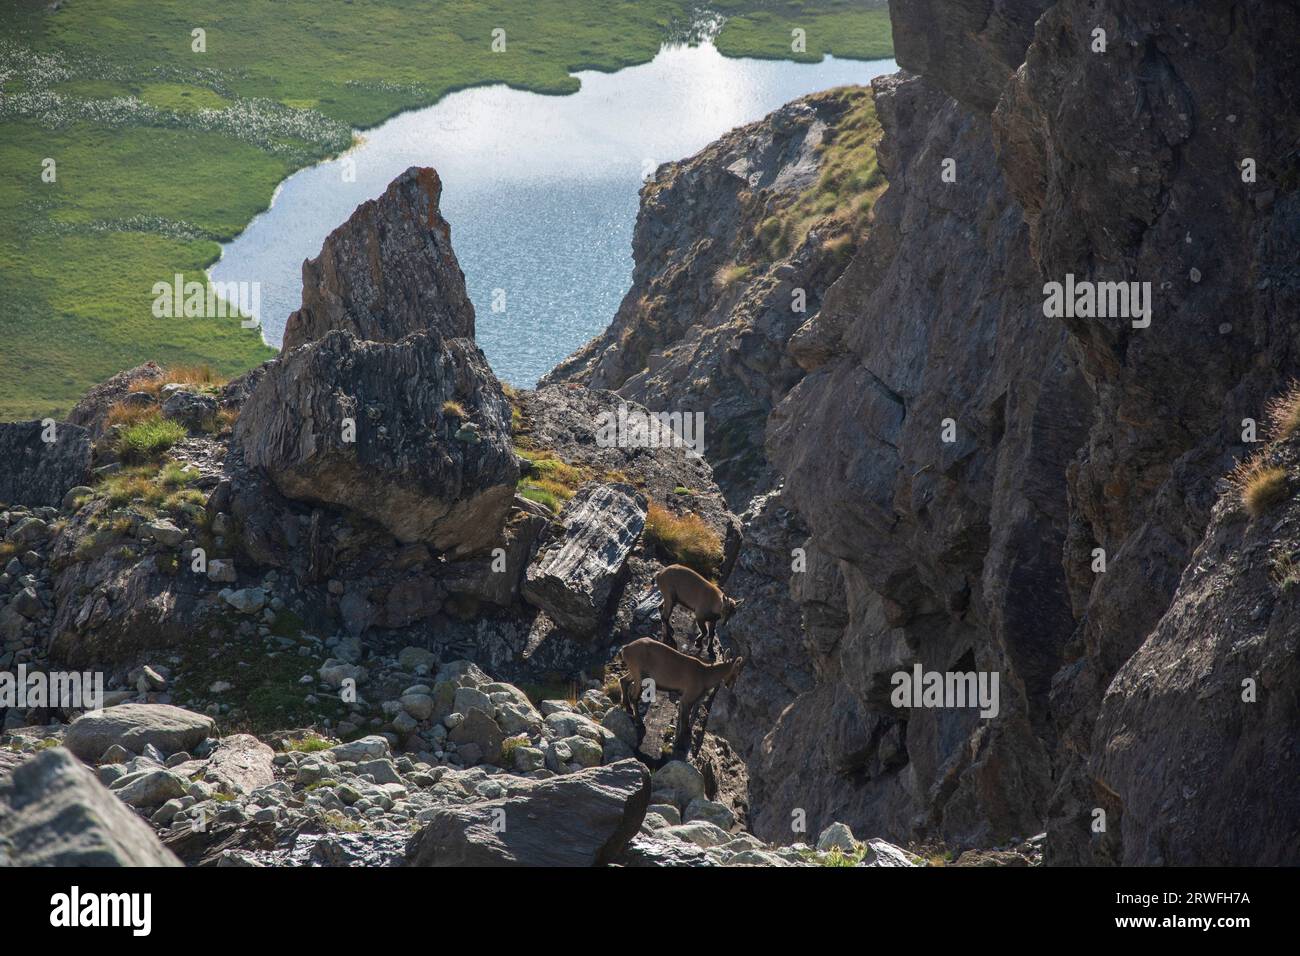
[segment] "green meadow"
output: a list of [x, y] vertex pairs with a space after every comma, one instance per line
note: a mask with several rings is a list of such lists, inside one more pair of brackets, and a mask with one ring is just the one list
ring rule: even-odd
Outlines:
[[[575, 69], [613, 70], [652, 59], [664, 38], [688, 34], [695, 2], [680, 0], [225, 0], [221, 3], [72, 0], [51, 12], [48, 0], [0, 0], [0, 420], [63, 414], [89, 386], [148, 358], [167, 364], [207, 364], [223, 374], [235, 374], [273, 355], [256, 330], [242, 329], [237, 319], [154, 318], [152, 286], [177, 274], [199, 281], [226, 242], [270, 203], [276, 184], [296, 170], [348, 148], [354, 134], [403, 110], [429, 105], [456, 88], [496, 82], [557, 95], [576, 91]], [[716, 41], [725, 55], [819, 59], [824, 53], [866, 59], [892, 55], [887, 11], [875, 0], [714, 0], [709, 6], [729, 17]], [[806, 52], [791, 51], [792, 29], [806, 33]], [[493, 30], [505, 30], [505, 51], [493, 52]], [[195, 29], [203, 29], [204, 51], [195, 50]]]

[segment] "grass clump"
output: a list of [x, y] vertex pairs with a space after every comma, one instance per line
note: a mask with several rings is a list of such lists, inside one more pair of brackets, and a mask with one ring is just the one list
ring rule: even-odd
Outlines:
[[520, 478], [516, 489], [521, 496], [547, 507], [553, 513], [558, 513], [584, 483], [592, 478], [592, 472], [583, 466], [573, 465], [558, 458], [551, 451], [523, 449], [516, 447], [516, 453], [531, 463], [531, 473]]
[[1274, 440], [1284, 440], [1293, 436], [1300, 430], [1300, 382], [1292, 380], [1283, 394], [1269, 401], [1265, 408], [1270, 430], [1270, 437]]
[[1259, 517], [1286, 497], [1288, 492], [1288, 483], [1286, 469], [1280, 466], [1267, 464], [1259, 458], [1238, 465], [1230, 478], [1238, 490], [1243, 504], [1251, 517]]
[[442, 414], [447, 417], [455, 418], [461, 420], [467, 420], [471, 417], [462, 404], [453, 400], [447, 400], [441, 405]]
[[658, 503], [650, 503], [644, 533], [647, 541], [669, 561], [687, 566], [709, 579], [716, 575], [723, 557], [722, 543], [717, 533], [699, 516], [690, 512], [678, 515]]
[[756, 238], [772, 259], [782, 258], [799, 246], [815, 226], [828, 234], [822, 248], [837, 258], [847, 259], [853, 248], [854, 236], [863, 234], [875, 202], [887, 184], [877, 160], [876, 149], [882, 134], [870, 89], [840, 88], [821, 95], [824, 100], [839, 101], [845, 109], [818, 149], [820, 173], [817, 182], [802, 193], [790, 204], [762, 221], [756, 231]]
[[297, 739], [291, 739], [285, 742], [284, 751], [289, 752], [313, 753], [329, 749], [333, 744], [327, 739], [315, 734], [309, 734]]
[[715, 277], [715, 283], [718, 288], [724, 290], [749, 277], [752, 271], [752, 266], [732, 262], [720, 268]]
[[1288, 591], [1300, 582], [1300, 563], [1291, 555], [1282, 555], [1274, 559], [1271, 574], [1272, 582], [1282, 591]]
[[126, 426], [119, 432], [117, 443], [117, 453], [124, 462], [135, 463], [155, 460], [188, 435], [187, 429], [175, 422], [164, 419], [155, 410], [153, 414]]

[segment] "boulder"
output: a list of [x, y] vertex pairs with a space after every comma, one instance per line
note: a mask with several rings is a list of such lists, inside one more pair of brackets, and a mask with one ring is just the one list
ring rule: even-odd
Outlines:
[[534, 783], [526, 783], [510, 796], [471, 805], [438, 807], [428, 825], [408, 842], [407, 862], [419, 866], [596, 866], [613, 862], [640, 827], [650, 797], [650, 773], [634, 759]]
[[593, 635], [605, 613], [618, 578], [645, 525], [646, 503], [644, 496], [629, 484], [595, 484], [581, 489], [565, 507], [560, 516], [564, 532], [539, 553], [527, 570], [521, 594], [528, 602], [542, 609], [559, 625], [579, 635]]
[[491, 764], [499, 763], [505, 735], [490, 714], [476, 707], [472, 707], [464, 712], [464, 720], [449, 732], [448, 739], [459, 746], [476, 746], [481, 760]]
[[357, 740], [337, 745], [331, 748], [329, 752], [339, 761], [346, 761], [359, 762], [372, 759], [389, 757], [391, 753], [390, 744], [386, 738], [376, 735], [371, 735]]
[[128, 805], [140, 809], [150, 809], [158, 807], [170, 800], [182, 797], [188, 792], [189, 781], [171, 770], [163, 768], [152, 768], [130, 773], [114, 781], [110, 789], [114, 795]]
[[736, 821], [733, 812], [723, 804], [700, 797], [697, 797], [689, 802], [685, 810], [684, 819], [686, 823], [701, 821], [713, 824], [724, 830], [729, 831]]
[[317, 257], [302, 263], [302, 306], [288, 317], [281, 348], [286, 352], [336, 329], [349, 331], [359, 339], [393, 343], [410, 333], [433, 328], [448, 337], [470, 338], [474, 337], [474, 310], [466, 290], [464, 277], [450, 243], [450, 227], [439, 211], [442, 184], [435, 169], [411, 167], [396, 178], [379, 198], [364, 203], [326, 238]]
[[871, 839], [866, 842], [867, 851], [863, 859], [858, 865], [866, 867], [915, 867], [919, 865], [906, 851], [881, 839]]
[[[52, 423], [48, 428], [39, 420], [0, 423], [0, 503], [59, 507], [71, 488], [86, 484], [90, 477], [91, 457], [91, 438], [87, 429], [69, 423]], [[51, 436], [54, 441], [44, 441]]]
[[671, 760], [654, 772], [653, 782], [655, 791], [674, 794], [676, 803], [680, 807], [687, 806], [693, 799], [705, 797], [705, 781], [699, 770], [683, 760]]
[[182, 751], [192, 752], [203, 740], [213, 734], [215, 726], [211, 717], [166, 704], [141, 704], [129, 703], [99, 711], [82, 714], [69, 725], [64, 737], [64, 745], [83, 761], [94, 762], [115, 743], [135, 753], [141, 753], [150, 743], [166, 755]]
[[168, 390], [171, 386], [164, 386], [161, 410], [162, 417], [176, 422], [191, 431], [199, 431], [211, 423], [218, 410], [218, 404], [215, 398], [179, 387]]
[[843, 823], [835, 822], [823, 830], [819, 837], [816, 845], [818, 850], [822, 852], [827, 852], [834, 849], [850, 852], [856, 849], [857, 843], [850, 827]]
[[0, 866], [116, 867], [121, 866], [181, 866], [180, 861], [163, 846], [151, 828], [106, 789], [63, 748], [50, 748], [19, 766], [8, 779], [0, 779]]
[[273, 768], [274, 750], [249, 734], [236, 734], [221, 739], [210, 756], [203, 779], [221, 792], [229, 794], [244, 794], [272, 784], [275, 779]]
[[261, 588], [244, 588], [237, 590], [226, 589], [220, 593], [223, 600], [238, 613], [250, 615], [259, 613], [266, 604], [267, 596], [266, 591]]
[[[261, 469], [286, 498], [350, 509], [373, 520], [404, 543], [422, 542], [458, 556], [483, 550], [498, 541], [514, 494], [519, 468], [510, 442], [510, 406], [478, 347], [470, 339], [445, 339], [433, 332], [413, 335], [396, 343], [365, 342], [346, 332], [333, 331], [308, 346], [287, 353], [268, 366], [244, 405], [232, 437], [248, 466]], [[463, 410], [476, 426], [477, 441], [457, 439]]]

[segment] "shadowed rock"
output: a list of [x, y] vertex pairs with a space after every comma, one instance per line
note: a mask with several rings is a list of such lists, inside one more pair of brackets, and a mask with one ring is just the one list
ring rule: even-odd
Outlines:
[[146, 746], [152, 744], [166, 755], [191, 750], [214, 732], [214, 721], [210, 717], [170, 705], [129, 703], [82, 715], [70, 724], [64, 738], [64, 745], [77, 756], [88, 762], [96, 762], [110, 746], [117, 744], [134, 753], [141, 753]]
[[555, 542], [540, 552], [528, 569], [521, 593], [527, 601], [544, 610], [557, 623], [578, 634], [589, 634], [595, 631], [608, 605], [616, 580], [645, 525], [646, 505], [644, 497], [629, 484], [591, 485], [581, 490], [565, 507], [560, 516], [565, 531]]
[[460, 555], [482, 549], [498, 539], [513, 496], [519, 468], [510, 443], [508, 402], [479, 349], [468, 339], [443, 339], [435, 333], [413, 335], [397, 343], [363, 342], [346, 332], [333, 331], [319, 341], [281, 357], [261, 378], [243, 409], [232, 440], [241, 446], [248, 465], [261, 468], [285, 497], [351, 509], [373, 519], [404, 543], [421, 541]]
[[19, 766], [8, 779], [0, 780], [0, 866], [83, 866], [100, 867], [137, 866], [180, 866], [180, 861], [162, 845], [152, 829], [100, 783], [63, 748], [52, 748]]
[[[88, 431], [76, 425], [60, 422], [47, 427], [39, 420], [21, 422], [0, 423], [0, 503], [36, 506], [59, 506], [65, 494], [74, 487], [85, 484], [90, 475], [91, 443]], [[45, 441], [51, 430], [54, 441]]]
[[650, 796], [650, 776], [646, 767], [629, 758], [607, 766], [590, 769], [529, 785], [505, 798], [470, 805], [439, 808], [430, 823], [408, 843], [407, 862], [417, 866], [599, 866], [614, 860], [640, 828]]
[[474, 311], [465, 288], [464, 277], [451, 246], [450, 227], [439, 211], [442, 183], [433, 168], [411, 167], [394, 180], [379, 198], [365, 202], [325, 240], [317, 258], [303, 261], [303, 305], [288, 318], [281, 346], [285, 352], [339, 328], [367, 341], [394, 342], [412, 332], [434, 329], [449, 337], [474, 337]]

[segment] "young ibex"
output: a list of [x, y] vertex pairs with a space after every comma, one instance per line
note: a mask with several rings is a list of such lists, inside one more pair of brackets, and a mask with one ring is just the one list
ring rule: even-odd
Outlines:
[[687, 743], [694, 708], [709, 691], [724, 683], [729, 687], [733, 685], [744, 664], [744, 657], [736, 657], [715, 663], [708, 663], [678, 651], [651, 637], [636, 639], [622, 648], [622, 657], [628, 673], [620, 679], [623, 706], [635, 720], [638, 716], [636, 704], [642, 692], [642, 681], [648, 677], [653, 683], [655, 692], [671, 690], [680, 692], [677, 728], [677, 746]]
[[696, 638], [697, 643], [702, 639], [712, 640], [715, 635], [718, 621], [725, 623], [742, 602], [728, 597], [716, 586], [689, 568], [675, 563], [663, 569], [655, 578], [662, 600], [660, 612], [666, 638], [670, 646], [677, 647], [672, 637], [671, 615], [675, 606], [680, 604], [693, 611], [698, 631]]

